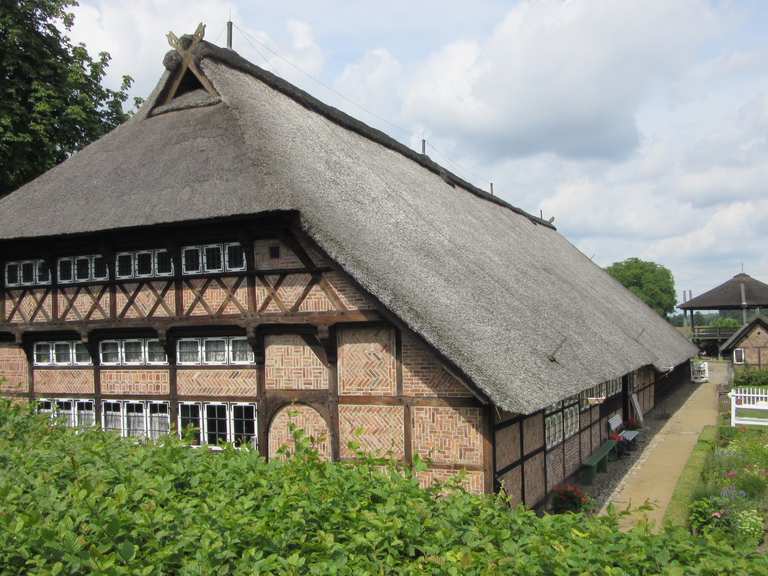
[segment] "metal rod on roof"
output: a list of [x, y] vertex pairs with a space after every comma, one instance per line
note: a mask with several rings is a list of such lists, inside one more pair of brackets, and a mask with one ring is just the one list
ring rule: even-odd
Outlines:
[[226, 22], [227, 30], [227, 48], [232, 50], [233, 22], [230, 20]]
[[426, 139], [422, 139], [421, 144], [422, 155], [426, 155]]
[[494, 186], [493, 182], [490, 182], [490, 194], [493, 195], [494, 195]]

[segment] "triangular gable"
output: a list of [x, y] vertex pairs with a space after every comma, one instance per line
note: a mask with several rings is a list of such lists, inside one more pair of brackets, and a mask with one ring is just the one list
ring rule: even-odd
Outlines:
[[720, 347], [720, 353], [727, 352], [737, 347], [744, 339], [748, 337], [757, 326], [761, 326], [766, 330], [768, 330], [768, 323], [763, 317], [758, 317], [743, 326], [724, 343]]

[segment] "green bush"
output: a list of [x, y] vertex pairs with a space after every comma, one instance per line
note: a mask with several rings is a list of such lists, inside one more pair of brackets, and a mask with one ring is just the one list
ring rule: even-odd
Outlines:
[[473, 496], [450, 484], [424, 491], [413, 474], [387, 463], [364, 458], [359, 464], [323, 462], [307, 446], [308, 440], [298, 433], [296, 456], [267, 463], [253, 451], [228, 448], [219, 453], [185, 448], [175, 438], [145, 446], [98, 431], [75, 433], [2, 402], [0, 409], [0, 575], [52, 575], [56, 574], [149, 575], [307, 574], [498, 575], [739, 575], [768, 575], [768, 560], [748, 549], [740, 549], [715, 535], [693, 536], [683, 529], [668, 528], [658, 534], [642, 524], [628, 532], [619, 531], [617, 514], [600, 517], [570, 514], [539, 517], [521, 508], [510, 510], [504, 496]]
[[761, 369], [749, 367], [740, 367], [735, 370], [733, 382], [733, 387], [755, 387], [768, 386], [768, 369]]
[[764, 521], [762, 516], [759, 511], [752, 509], [738, 511], [734, 516], [734, 527], [737, 537], [743, 539], [756, 545], [762, 541], [764, 536]]

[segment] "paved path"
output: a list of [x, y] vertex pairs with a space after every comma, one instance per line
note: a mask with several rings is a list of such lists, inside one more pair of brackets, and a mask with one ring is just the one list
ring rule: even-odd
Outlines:
[[727, 378], [727, 366], [723, 363], [710, 363], [710, 381], [700, 385], [647, 445], [640, 457], [608, 499], [618, 509], [635, 508], [642, 505], [647, 501], [655, 506], [653, 510], [646, 512], [637, 512], [623, 519], [622, 526], [627, 528], [644, 518], [660, 527], [678, 479], [704, 426], [716, 423], [718, 417], [717, 386]]

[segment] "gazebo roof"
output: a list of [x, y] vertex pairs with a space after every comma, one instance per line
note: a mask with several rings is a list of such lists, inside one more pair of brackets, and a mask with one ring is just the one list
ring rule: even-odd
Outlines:
[[684, 303], [680, 304], [679, 308], [687, 310], [707, 310], [748, 309], [768, 307], [768, 284], [759, 281], [744, 273], [740, 273], [722, 284]]

